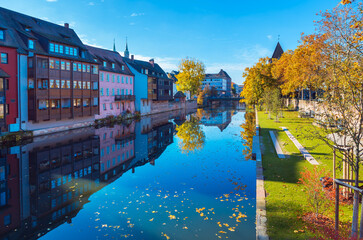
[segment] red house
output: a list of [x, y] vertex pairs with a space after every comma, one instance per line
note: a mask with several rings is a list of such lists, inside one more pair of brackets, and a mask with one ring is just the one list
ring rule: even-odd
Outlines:
[[[17, 49], [9, 47], [1, 46], [1, 38], [2, 34], [0, 33], [0, 132], [18, 131], [17, 119], [18, 117], [18, 97], [17, 74]], [[0, 32], [4, 31], [0, 29]]]

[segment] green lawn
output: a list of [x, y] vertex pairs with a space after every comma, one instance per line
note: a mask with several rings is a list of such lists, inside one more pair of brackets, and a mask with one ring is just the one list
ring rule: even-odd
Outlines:
[[[298, 118], [298, 113], [291, 111], [284, 111], [284, 118], [279, 119], [279, 122], [268, 119], [268, 115], [263, 112], [258, 113], [260, 128], [260, 133], [262, 140], [264, 146], [262, 150], [265, 181], [265, 187], [267, 195], [266, 202], [268, 225], [268, 233], [271, 239], [308, 239], [314, 236], [311, 233], [307, 232], [302, 221], [298, 217], [302, 216], [307, 210], [306, 198], [301, 186], [297, 183], [300, 176], [300, 172], [306, 167], [311, 170], [314, 166], [305, 160], [293, 143], [288, 137], [286, 133], [282, 131], [281, 127], [286, 127], [313, 156], [320, 164], [318, 167], [322, 167], [332, 172], [332, 151], [322, 140], [316, 139], [307, 139], [304, 133], [309, 129], [313, 129], [312, 119]], [[269, 134], [269, 130], [274, 130], [277, 134], [278, 141], [288, 159], [279, 159], [276, 154], [274, 147]], [[344, 216], [340, 216], [341, 221], [350, 221], [352, 214], [351, 206], [341, 206]], [[333, 217], [334, 211], [334, 202], [332, 202], [332, 208], [324, 214]], [[294, 230], [299, 230], [304, 229], [305, 233], [294, 233]], [[341, 177], [339, 170], [337, 177]]]

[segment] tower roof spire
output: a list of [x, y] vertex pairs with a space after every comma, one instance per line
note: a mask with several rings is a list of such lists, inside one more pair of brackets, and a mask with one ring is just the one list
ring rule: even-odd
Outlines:
[[114, 37], [113, 51], [115, 51], [116, 52], [115, 39]]
[[124, 53], [124, 57], [129, 58], [129, 52], [128, 47], [127, 36], [126, 38], [126, 47]]

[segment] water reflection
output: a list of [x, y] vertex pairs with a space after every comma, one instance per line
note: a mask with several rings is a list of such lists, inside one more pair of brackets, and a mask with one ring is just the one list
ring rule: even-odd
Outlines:
[[243, 140], [242, 142], [245, 147], [246, 147], [243, 151], [246, 160], [251, 160], [252, 158], [252, 151], [253, 135], [254, 137], [256, 133], [255, 120], [255, 113], [252, 111], [254, 110], [250, 110], [245, 113], [245, 122], [241, 124], [242, 131], [241, 132], [241, 136]]
[[[58, 134], [37, 138], [30, 144], [0, 150], [0, 239], [37, 239], [65, 223], [72, 223], [72, 219], [76, 217], [85, 204], [89, 203], [92, 195], [118, 179], [127, 172], [135, 173], [139, 167], [149, 163], [154, 166], [157, 160], [174, 140], [174, 135], [178, 136], [178, 143], [183, 153], [187, 153], [202, 149], [205, 144], [206, 135], [202, 126], [216, 126], [223, 132], [231, 122], [232, 115], [231, 111], [200, 110], [196, 113], [174, 112], [143, 118], [137, 123], [133, 122], [126, 126], [117, 125], [112, 127], [95, 128], [86, 128]], [[223, 170], [219, 167], [215, 171], [219, 174]], [[220, 186], [225, 186], [218, 179]], [[236, 188], [237, 184], [231, 187]], [[209, 187], [204, 187], [205, 191]]]
[[186, 154], [190, 152], [194, 152], [196, 150], [200, 150], [203, 148], [205, 140], [205, 135], [200, 125], [199, 120], [196, 116], [190, 116], [190, 119], [184, 122], [176, 127], [177, 135], [180, 139], [179, 146], [182, 152]]

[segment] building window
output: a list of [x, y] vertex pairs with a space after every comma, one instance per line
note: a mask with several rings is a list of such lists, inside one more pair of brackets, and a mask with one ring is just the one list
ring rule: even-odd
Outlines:
[[85, 72], [87, 71], [87, 68], [85, 64], [83, 64], [82, 67], [82, 71]]
[[103, 66], [106, 67], [107, 67], [107, 65], [106, 61], [103, 61]]
[[60, 107], [60, 100], [51, 100], [51, 108], [54, 109], [59, 109]]
[[65, 70], [65, 62], [63, 61], [61, 61], [61, 70]]
[[110, 103], [110, 109], [113, 110], [113, 105], [114, 104]]
[[89, 107], [90, 105], [90, 99], [84, 99], [83, 102], [83, 106], [85, 107]]
[[59, 60], [55, 60], [55, 69], [59, 69], [60, 68], [60, 64]]
[[80, 63], [78, 63], [78, 71], [81, 72], [82, 72], [82, 64]]
[[94, 98], [93, 99], [93, 106], [98, 106], [98, 98], [96, 97]]
[[92, 72], [94, 74], [98, 74], [98, 66], [97, 65], [93, 65]]
[[57, 44], [55, 44], [55, 52], [58, 53], [59, 51], [59, 45]]
[[103, 110], [106, 110], [106, 104], [103, 104]]
[[54, 52], [54, 43], [50, 43], [49, 46], [49, 50], [50, 52]]
[[8, 64], [8, 54], [6, 53], [1, 53], [0, 55], [2, 65], [3, 64]]
[[35, 46], [33, 45], [35, 45], [34, 40], [30, 39], [28, 41], [28, 48], [30, 49], [34, 49]]
[[112, 96], [116, 95], [115, 94], [115, 92], [113, 88], [112, 90]]
[[69, 47], [67, 46], [65, 46], [65, 54], [69, 55]]
[[133, 78], [131, 76], [130, 78], [130, 84], [132, 84], [132, 82]]
[[130, 88], [130, 95], [132, 95], [132, 90]]
[[68, 53], [73, 56], [73, 48], [71, 46], [69, 49], [70, 52]]
[[4, 104], [0, 104], [0, 119], [4, 119], [5, 115], [5, 109]]
[[73, 71], [77, 71], [77, 64], [75, 63], [73, 63]]
[[87, 73], [90, 73], [90, 65], [87, 65]]
[[49, 101], [47, 100], [39, 100], [38, 107], [39, 110], [44, 110], [49, 108]]
[[9, 214], [5, 216], [4, 219], [4, 225], [7, 226], [11, 224], [11, 215]]
[[74, 107], [78, 107], [76, 108], [81, 107], [81, 99], [73, 99], [73, 103]]
[[75, 48], [74, 47], [73, 52], [74, 54], [72, 55], [77, 56], [77, 49]]
[[109, 96], [109, 88], [106, 88], [106, 95]]
[[104, 73], [102, 71], [101, 76], [101, 81], [105, 80], [104, 79]]
[[101, 88], [100, 91], [100, 95], [103, 96], [104, 95], [103, 88]]
[[122, 76], [122, 83], [124, 83], [124, 76]]
[[70, 62], [66, 62], [66, 70], [69, 71], [70, 71]]
[[124, 65], [122, 65], [122, 71], [124, 71]]
[[109, 82], [109, 74], [107, 74], [107, 82]]
[[92, 86], [93, 90], [98, 90], [98, 82], [93, 82], [93, 88]]
[[112, 75], [112, 81], [114, 84], [115, 80], [115, 75]]
[[115, 64], [113, 62], [112, 64], [112, 68], [114, 69], [115, 68]]
[[126, 95], [128, 95], [128, 89], [126, 89]]
[[63, 45], [59, 45], [59, 53], [62, 53], [63, 55]]

